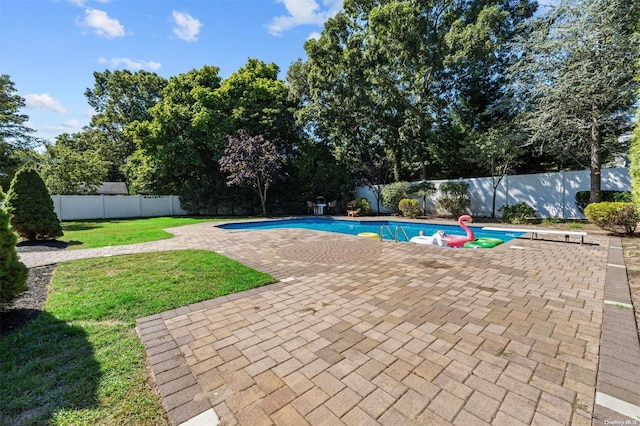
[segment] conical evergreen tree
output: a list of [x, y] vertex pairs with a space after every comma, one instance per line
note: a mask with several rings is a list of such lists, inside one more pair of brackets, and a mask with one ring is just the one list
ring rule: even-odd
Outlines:
[[[17, 237], [9, 228], [9, 215], [5, 212], [3, 208], [0, 208], [0, 303], [6, 303], [14, 299], [16, 295], [26, 289], [27, 269], [18, 259], [16, 248]], [[0, 191], [0, 202], [4, 198], [4, 194]]]
[[52, 199], [43, 181], [37, 172], [30, 166], [25, 166], [17, 172], [11, 183], [5, 204], [6, 211], [11, 217], [10, 221], [12, 229], [22, 237], [32, 241], [38, 239], [50, 239], [63, 235], [61, 224], [55, 212]]

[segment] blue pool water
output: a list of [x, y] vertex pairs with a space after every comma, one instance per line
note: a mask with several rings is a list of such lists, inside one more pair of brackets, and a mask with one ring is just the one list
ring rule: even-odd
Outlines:
[[[394, 239], [396, 226], [402, 226], [409, 238], [419, 235], [421, 229], [427, 236], [432, 235], [438, 230], [444, 230], [446, 234], [463, 236], [467, 233], [457, 225], [447, 225], [427, 223], [419, 223], [395, 221], [353, 221], [319, 218], [302, 218], [298, 219], [289, 219], [253, 222], [239, 222], [217, 225], [221, 228], [232, 230], [258, 230], [284, 228], [298, 228], [346, 234], [356, 235], [362, 232], [372, 232], [379, 234], [382, 227], [386, 225], [394, 236], [390, 236], [386, 228], [383, 233], [384, 239]], [[517, 233], [493, 231], [484, 231], [479, 227], [470, 226], [476, 238], [487, 237], [501, 239], [506, 242], [523, 234]], [[404, 234], [400, 233], [400, 240], [404, 241]]]

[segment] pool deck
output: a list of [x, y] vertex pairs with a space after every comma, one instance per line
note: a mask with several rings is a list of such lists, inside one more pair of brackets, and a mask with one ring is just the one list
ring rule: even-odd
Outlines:
[[136, 327], [146, 349], [150, 371], [171, 425], [310, 425], [405, 425], [486, 424], [595, 425], [640, 423], [640, 349], [620, 239], [590, 233], [583, 245], [552, 236], [533, 241], [524, 236], [490, 250], [454, 249], [379, 241], [367, 238], [302, 230], [229, 231], [204, 223], [171, 229], [175, 238], [156, 242], [98, 249], [20, 254], [29, 267], [80, 258], [183, 249], [213, 250], [276, 277], [278, 283], [139, 319]]

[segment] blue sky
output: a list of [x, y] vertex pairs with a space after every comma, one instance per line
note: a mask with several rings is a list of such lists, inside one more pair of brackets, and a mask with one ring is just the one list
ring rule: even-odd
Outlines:
[[284, 79], [289, 65], [298, 58], [306, 58], [303, 45], [306, 40], [319, 34], [325, 21], [339, 10], [343, 0], [0, 0], [0, 74], [9, 74], [18, 92], [26, 101], [26, 107], [20, 112], [30, 117], [28, 125], [38, 131], [35, 135], [53, 142], [57, 134], [77, 132], [88, 123], [93, 112], [85, 100], [84, 91], [94, 85], [93, 71], [122, 69], [151, 71], [167, 78], [207, 65], [219, 66], [221, 76], [225, 78], [245, 64], [250, 57], [277, 64], [281, 69], [280, 77]]

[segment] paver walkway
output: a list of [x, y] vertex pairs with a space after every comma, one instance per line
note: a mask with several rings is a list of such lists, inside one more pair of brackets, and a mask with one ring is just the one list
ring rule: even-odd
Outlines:
[[84, 257], [191, 248], [212, 249], [280, 279], [279, 283], [140, 319], [137, 328], [146, 348], [150, 367], [171, 423], [204, 424], [217, 416], [223, 425], [336, 425], [539, 424], [543, 425], [622, 424], [640, 420], [640, 346], [629, 304], [620, 240], [590, 234], [584, 245], [547, 240], [518, 239], [490, 250], [461, 250], [377, 241], [365, 238], [303, 230], [225, 231], [206, 223], [174, 228], [174, 239], [107, 249], [21, 254], [21, 259], [30, 266]]

